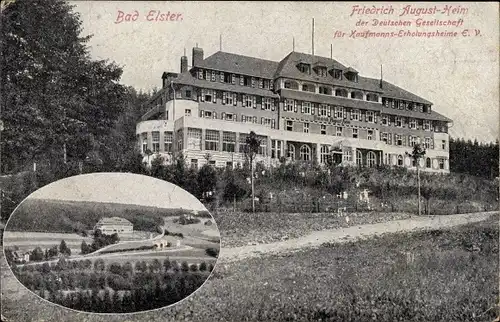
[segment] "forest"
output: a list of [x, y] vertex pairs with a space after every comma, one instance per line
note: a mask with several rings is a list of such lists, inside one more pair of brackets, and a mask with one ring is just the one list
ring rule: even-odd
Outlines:
[[18, 266], [12, 265], [13, 272], [21, 283], [36, 294], [52, 302], [80, 311], [104, 313], [126, 313], [144, 311], [163, 307], [177, 302], [188, 296], [199, 288], [209, 276], [214, 267], [212, 263], [208, 264], [204, 262], [197, 264], [180, 263], [167, 257], [162, 262], [158, 259], [150, 261], [137, 261], [134, 266], [130, 261], [123, 264], [112, 262], [108, 266], [103, 259], [98, 259], [93, 262], [89, 259], [68, 261], [62, 257], [57, 263]]

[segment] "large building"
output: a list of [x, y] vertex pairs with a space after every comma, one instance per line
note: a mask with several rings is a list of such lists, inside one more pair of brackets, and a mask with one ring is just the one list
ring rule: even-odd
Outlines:
[[95, 225], [94, 230], [100, 230], [102, 234], [111, 235], [117, 233], [118, 235], [123, 234], [129, 234], [133, 232], [133, 224], [129, 221], [123, 218], [119, 217], [105, 217], [100, 219], [98, 223]]
[[425, 158], [419, 163], [422, 169], [433, 172], [449, 172], [448, 127], [451, 120], [433, 110], [432, 103], [412, 93], [381, 79], [363, 77], [354, 68], [345, 66], [336, 60], [293, 51], [280, 61], [272, 61], [219, 51], [205, 59], [203, 49], [197, 47], [192, 49], [192, 66], [188, 67], [188, 57], [181, 56], [180, 73], [167, 72], [162, 75], [163, 87], [150, 101], [150, 108], [137, 125], [136, 131], [139, 145], [148, 162], [155, 156], [162, 156], [168, 163], [173, 152], [181, 151], [191, 165], [198, 166], [208, 162], [217, 166], [228, 166], [244, 162], [246, 138], [252, 130], [262, 140], [257, 160], [271, 166], [285, 160], [300, 161], [315, 161], [325, 165], [330, 155], [337, 155], [342, 165], [358, 165], [371, 167], [384, 164], [411, 168], [416, 166], [407, 154], [418, 141], [427, 148]]

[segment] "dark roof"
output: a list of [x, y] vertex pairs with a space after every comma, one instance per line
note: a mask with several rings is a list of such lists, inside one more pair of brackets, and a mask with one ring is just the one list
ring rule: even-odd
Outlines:
[[358, 73], [358, 71], [351, 67], [349, 67], [344, 71], [347, 73], [351, 72], [352, 73]]
[[[412, 101], [419, 103], [428, 104], [432, 104], [432, 103], [414, 94], [386, 81], [382, 81], [382, 84], [383, 96], [387, 97], [392, 98], [402, 99]], [[371, 80], [374, 82], [380, 83], [380, 80], [374, 79]]]
[[231, 92], [242, 93], [250, 95], [254, 95], [278, 98], [278, 95], [269, 90], [244, 86], [222, 83], [218, 81], [214, 82], [206, 80], [199, 79], [192, 76], [188, 71], [179, 75], [178, 78], [172, 80], [174, 83], [194, 86], [203, 88], [226, 91]]
[[422, 119], [446, 121], [451, 123], [451, 119], [448, 118], [434, 111], [430, 113], [424, 113], [413, 111], [402, 110], [398, 109], [386, 108], [381, 104], [362, 100], [351, 99], [335, 96], [323, 95], [287, 89], [281, 89], [281, 96], [285, 98], [307, 101], [325, 104], [338, 105], [351, 108], [379, 111], [385, 114], [389, 114]]
[[275, 72], [278, 66], [278, 62], [230, 53], [218, 51], [205, 59], [194, 67], [197, 67], [211, 69], [227, 72], [270, 79], [272, 79]]
[[381, 113], [395, 115], [416, 118], [430, 120], [436, 120], [440, 121], [451, 122], [452, 120], [439, 113], [432, 110], [431, 109], [431, 113], [423, 113], [421, 112], [404, 110], [388, 108], [384, 108]]
[[292, 52], [280, 62], [278, 67], [274, 76], [276, 78], [283, 77], [308, 81], [331, 85], [336, 85], [350, 88], [367, 90], [373, 92], [382, 93], [378, 83], [374, 83], [371, 81], [365, 81], [365, 78], [360, 77], [357, 83], [345, 79], [341, 80], [335, 79], [331, 76], [321, 77], [313, 74], [311, 75], [303, 73], [297, 68], [297, 64], [301, 61], [307, 61], [311, 63], [315, 63], [318, 62], [332, 68], [343, 70], [348, 68], [336, 60], [319, 56], [314, 56], [307, 54], [295, 52]]

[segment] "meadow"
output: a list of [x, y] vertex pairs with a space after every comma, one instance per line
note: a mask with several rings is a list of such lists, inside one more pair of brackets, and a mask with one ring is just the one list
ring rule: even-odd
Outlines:
[[[166, 321], [344, 321], [492, 321], [498, 313], [498, 268], [499, 243], [498, 214], [487, 221], [448, 229], [386, 235], [361, 241], [336, 244], [326, 244], [316, 249], [305, 249], [299, 252], [248, 259], [228, 264], [218, 263], [206, 284], [191, 296], [177, 305], [152, 312], [128, 316], [127, 321], [159, 320]], [[19, 290], [3, 300], [4, 314], [12, 321], [123, 321], [121, 317], [78, 314], [43, 303], [33, 295]], [[11, 276], [4, 280], [13, 288]]]

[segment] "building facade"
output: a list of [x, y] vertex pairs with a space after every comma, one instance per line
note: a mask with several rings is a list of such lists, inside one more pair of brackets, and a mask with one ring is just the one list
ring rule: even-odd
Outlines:
[[94, 230], [100, 230], [103, 234], [110, 235], [117, 233], [118, 235], [123, 234], [129, 234], [133, 232], [133, 224], [129, 221], [123, 218], [117, 217], [106, 217], [99, 220], [99, 222], [95, 225]]
[[449, 172], [448, 129], [451, 120], [433, 110], [432, 103], [412, 93], [381, 79], [363, 77], [353, 68], [345, 66], [335, 60], [293, 51], [280, 61], [270, 61], [220, 51], [204, 59], [203, 49], [195, 47], [192, 52], [192, 64], [189, 68], [187, 56], [181, 56], [181, 73], [163, 73], [163, 88], [150, 100], [150, 108], [136, 126], [137, 141], [147, 163], [159, 155], [168, 163], [174, 152], [182, 152], [191, 166], [200, 166], [207, 163], [223, 167], [244, 162], [247, 135], [252, 131], [256, 133], [261, 143], [256, 160], [271, 165], [284, 161], [315, 161], [324, 165], [334, 154], [341, 165], [355, 165], [372, 167], [383, 164], [411, 168], [416, 166], [408, 154], [418, 141], [426, 147], [426, 157], [420, 161], [420, 169], [432, 172]]

